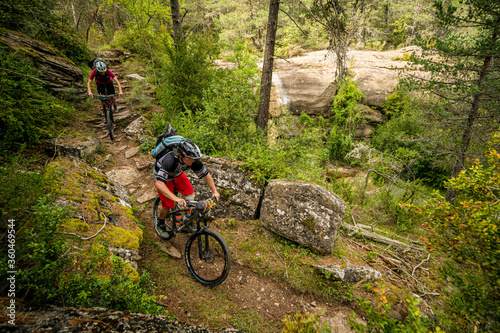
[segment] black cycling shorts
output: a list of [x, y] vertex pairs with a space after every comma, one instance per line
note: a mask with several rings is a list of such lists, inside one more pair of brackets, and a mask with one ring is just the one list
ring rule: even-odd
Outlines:
[[114, 85], [113, 82], [109, 82], [111, 83], [102, 84], [96, 83], [97, 89], [98, 94], [103, 95], [114, 95], [115, 93]]

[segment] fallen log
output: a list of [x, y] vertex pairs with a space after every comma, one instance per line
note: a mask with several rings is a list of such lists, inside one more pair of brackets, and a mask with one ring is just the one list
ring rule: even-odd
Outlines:
[[342, 226], [352, 233], [360, 233], [363, 237], [367, 238], [376, 242], [394, 246], [402, 249], [406, 251], [420, 252], [424, 252], [423, 248], [413, 245], [408, 244], [403, 242], [386, 237], [380, 235], [374, 232], [369, 231], [357, 226], [352, 225], [344, 223], [343, 222]]

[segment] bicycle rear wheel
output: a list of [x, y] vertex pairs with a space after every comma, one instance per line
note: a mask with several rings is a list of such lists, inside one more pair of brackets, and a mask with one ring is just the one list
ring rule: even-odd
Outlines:
[[161, 239], [168, 240], [172, 238], [174, 234], [173, 235], [172, 228], [173, 224], [172, 223], [168, 218], [165, 220], [165, 224], [167, 232], [164, 232], [158, 227], [156, 222], [158, 218], [159, 214], [159, 210], [161, 206], [161, 200], [159, 196], [157, 196], [153, 206], [153, 215], [154, 219], [153, 223], [154, 223], [155, 230]]
[[110, 139], [113, 140], [114, 140], [114, 133], [112, 117], [112, 112], [111, 105], [112, 104], [108, 103], [106, 105], [106, 123], [109, 133]]
[[185, 259], [186, 265], [190, 273], [196, 281], [206, 286], [215, 286], [225, 281], [229, 273], [230, 267], [230, 253], [228, 245], [222, 237], [215, 231], [209, 229], [205, 229], [198, 233], [193, 234], [187, 241], [185, 251]]

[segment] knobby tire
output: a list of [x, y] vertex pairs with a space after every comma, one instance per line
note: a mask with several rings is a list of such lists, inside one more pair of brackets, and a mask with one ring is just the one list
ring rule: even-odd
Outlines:
[[110, 138], [112, 141], [114, 140], [114, 136], [113, 123], [111, 119], [112, 107], [110, 103], [109, 102], [106, 106], [106, 124], [108, 128]]
[[230, 253], [228, 245], [222, 237], [215, 231], [208, 229], [203, 229], [201, 232], [193, 234], [187, 241], [185, 251], [185, 259], [186, 265], [190, 273], [195, 280], [205, 286], [215, 286], [225, 281], [229, 273], [230, 267]]

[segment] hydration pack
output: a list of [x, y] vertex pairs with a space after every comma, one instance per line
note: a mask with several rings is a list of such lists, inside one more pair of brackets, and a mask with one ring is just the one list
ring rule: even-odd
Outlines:
[[161, 134], [157, 138], [156, 144], [155, 148], [151, 150], [151, 154], [157, 161], [168, 153], [168, 152], [173, 151], [177, 148], [179, 143], [185, 138], [178, 135], [178, 132], [168, 123], [166, 130]]

